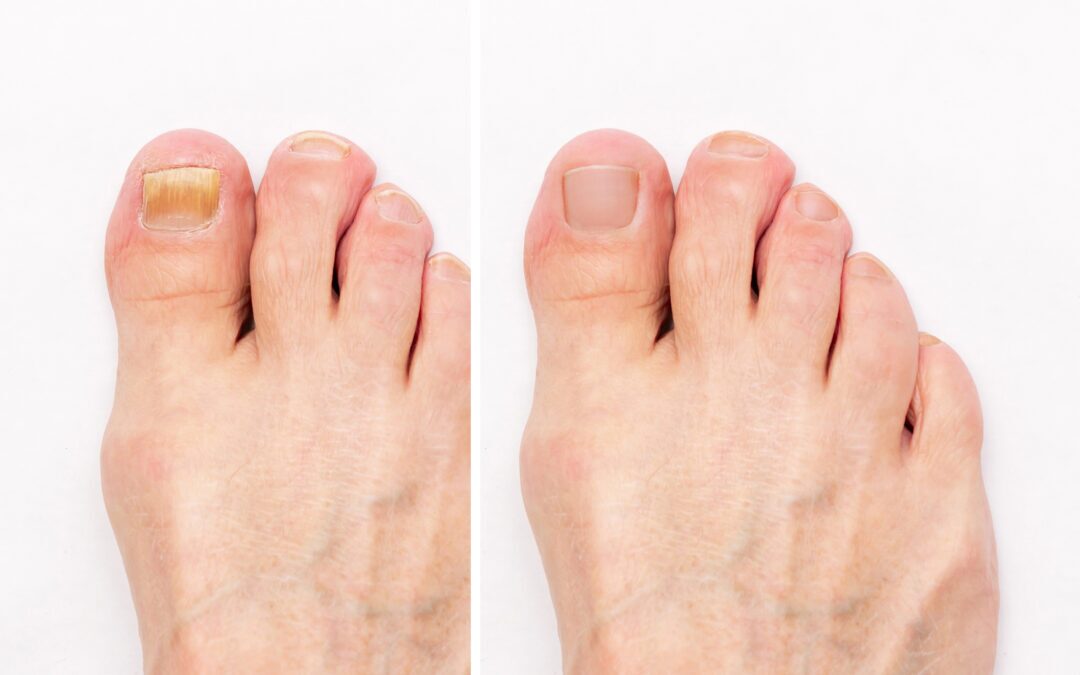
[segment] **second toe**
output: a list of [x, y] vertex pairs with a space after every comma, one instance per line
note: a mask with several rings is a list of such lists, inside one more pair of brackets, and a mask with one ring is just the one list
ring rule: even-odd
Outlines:
[[323, 333], [334, 309], [333, 280], [337, 242], [355, 215], [361, 199], [373, 182], [376, 167], [363, 151], [345, 139], [321, 132], [305, 132], [285, 140], [272, 154], [257, 196], [257, 227], [251, 262], [251, 296], [260, 352], [287, 352], [290, 345], [297, 345]]

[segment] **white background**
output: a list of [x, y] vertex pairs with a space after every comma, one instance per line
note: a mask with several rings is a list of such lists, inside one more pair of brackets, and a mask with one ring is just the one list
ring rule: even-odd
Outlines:
[[396, 182], [418, 199], [436, 227], [436, 247], [469, 259], [468, 198], [468, 21], [464, 2], [286, 3], [182, 1], [159, 3], [131, 0], [102, 10], [99, 3], [7, 3], [0, 24], [0, 345], [0, 668], [4, 673], [137, 673], [142, 666], [130, 594], [100, 496], [98, 448], [111, 405], [115, 360], [115, 333], [103, 276], [103, 243], [106, 224], [129, 160], [148, 139], [175, 127], [201, 127], [224, 136], [246, 156], [257, 183], [273, 146], [290, 133], [314, 127], [339, 132], [364, 147], [379, 166], [379, 179]]
[[980, 388], [986, 419], [985, 471], [998, 540], [1002, 597], [998, 673], [1080, 673], [1080, 443], [1077, 439], [1080, 306], [1080, 129], [1078, 14], [1076, 3], [935, 2], [588, 2], [557, 0], [512, 3], [484, 0], [474, 7], [475, 129], [474, 181], [482, 190], [474, 208], [474, 258], [481, 261], [479, 355], [474, 494], [481, 521], [475, 525], [474, 584], [480, 645], [474, 661], [478, 672], [528, 675], [559, 672], [554, 620], [539, 559], [520, 502], [516, 453], [531, 394], [535, 340], [521, 272], [522, 231], [546, 164], [563, 142], [592, 127], [620, 127], [646, 137], [666, 156], [676, 181], [692, 145], [712, 132], [735, 127], [761, 133], [782, 146], [799, 166], [798, 180], [812, 180], [839, 200], [854, 224], [857, 249], [874, 251], [892, 268], [907, 288], [921, 326], [948, 341], [965, 357]]
[[[134, 673], [140, 668], [133, 610], [100, 497], [96, 454], [111, 402], [116, 345], [100, 262], [105, 224], [128, 160], [146, 140], [167, 129], [196, 125], [226, 136], [248, 159], [257, 182], [272, 146], [289, 133], [310, 127], [337, 131], [360, 143], [379, 164], [381, 179], [398, 182], [420, 200], [436, 225], [436, 246], [473, 260], [476, 279], [474, 499], [474, 670], [481, 673], [556, 673], [560, 663], [546, 584], [519, 499], [516, 446], [529, 408], [535, 344], [521, 273], [522, 230], [546, 163], [564, 141], [586, 129], [616, 125], [647, 137], [668, 158], [675, 180], [693, 143], [718, 129], [741, 128], [764, 134], [784, 147], [801, 169], [799, 179], [815, 181], [839, 200], [856, 226], [856, 248], [877, 252], [904, 281], [922, 325], [960, 349], [980, 385], [987, 422], [986, 474], [998, 537], [1003, 602], [999, 662], [1000, 673], [1074, 673], [1080, 660], [1080, 488], [1080, 443], [1074, 430], [1080, 377], [1080, 221], [1076, 205], [1080, 172], [1078, 9], [1068, 3], [906, 2], [883, 10], [880, 3], [667, 3], [474, 0], [470, 20], [462, 2], [176, 2], [161, 4], [130, 0], [107, 11], [78, 4], [19, 4], [5, 9], [0, 36], [0, 391], [0, 660], [13, 673]], [[474, 105], [469, 113], [469, 51]], [[471, 185], [474, 237], [468, 231]]]

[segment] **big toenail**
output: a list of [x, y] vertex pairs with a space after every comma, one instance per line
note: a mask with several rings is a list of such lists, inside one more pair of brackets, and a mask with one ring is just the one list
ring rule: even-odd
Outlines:
[[870, 255], [862, 254], [851, 258], [848, 262], [848, 269], [850, 274], [861, 277], [867, 277], [887, 280], [892, 278], [891, 274], [880, 261]]
[[342, 159], [348, 156], [351, 150], [350, 144], [339, 138], [319, 131], [309, 131], [295, 135], [290, 144], [290, 151], [297, 153], [332, 159]]
[[431, 258], [428, 262], [431, 272], [435, 276], [443, 280], [462, 282], [469, 282], [471, 275], [468, 267], [454, 256], [446, 254], [437, 254]]
[[713, 136], [708, 145], [708, 151], [714, 154], [732, 157], [753, 158], [759, 158], [765, 156], [769, 149], [768, 145], [760, 139], [747, 134], [732, 132], [725, 132]]
[[217, 169], [197, 167], [179, 167], [145, 173], [143, 177], [143, 197], [142, 224], [146, 229], [168, 231], [193, 231], [205, 229], [211, 224], [219, 205], [220, 173]]
[[419, 207], [413, 199], [404, 193], [393, 189], [379, 191], [375, 196], [375, 199], [379, 214], [384, 219], [407, 224], [419, 224], [422, 220], [422, 215]]
[[571, 228], [582, 231], [604, 231], [618, 229], [629, 225], [632, 221], [637, 208], [639, 177], [638, 171], [632, 167], [603, 165], [595, 165], [577, 168], [566, 172], [563, 177], [564, 209], [566, 221]]
[[934, 336], [930, 334], [926, 333], [920, 333], [919, 338], [919, 342], [920, 346], [932, 346], [941, 343], [941, 340]]
[[795, 199], [795, 208], [804, 217], [819, 221], [831, 221], [839, 215], [839, 210], [835, 203], [825, 194], [814, 190], [797, 192]]

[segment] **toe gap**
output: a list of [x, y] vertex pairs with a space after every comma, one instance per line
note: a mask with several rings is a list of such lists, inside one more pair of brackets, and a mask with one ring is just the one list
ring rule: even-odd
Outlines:
[[240, 324], [236, 338], [236, 343], [238, 343], [244, 338], [255, 330], [255, 321], [252, 304], [249, 301], [246, 306], [244, 312], [244, 317]]

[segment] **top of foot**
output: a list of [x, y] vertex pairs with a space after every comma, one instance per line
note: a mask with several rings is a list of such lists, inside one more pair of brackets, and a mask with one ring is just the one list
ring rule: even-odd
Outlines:
[[374, 185], [375, 165], [361, 149], [342, 137], [320, 132], [299, 133], [281, 143], [271, 157], [257, 196], [243, 158], [223, 139], [200, 131], [177, 131], [154, 139], [134, 158], [108, 228], [106, 269], [118, 327], [120, 351], [116, 401], [103, 447], [103, 481], [107, 505], [132, 587], [149, 672], [465, 672], [468, 668], [468, 538], [469, 271], [449, 254], [428, 257], [433, 228], [417, 202], [395, 185]]
[[776, 145], [751, 134], [730, 131], [707, 138], [693, 151], [676, 194], [660, 156], [643, 140], [619, 131], [598, 131], [577, 137], [555, 155], [528, 226], [525, 264], [538, 332], [538, 370], [534, 406], [522, 447], [523, 489], [554, 597], [568, 672], [989, 672], [993, 664], [997, 600], [993, 538], [979, 467], [981, 421], [976, 393], [962, 362], [948, 346], [919, 332], [901, 285], [882, 263], [866, 253], [848, 257], [852, 230], [837, 202], [813, 184], [792, 186], [794, 164]]

